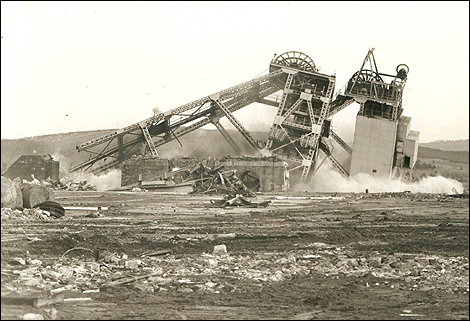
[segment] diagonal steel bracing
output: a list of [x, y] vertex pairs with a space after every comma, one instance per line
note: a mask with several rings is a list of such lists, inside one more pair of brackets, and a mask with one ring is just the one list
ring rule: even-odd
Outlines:
[[[81, 169], [113, 156], [120, 153], [120, 159], [108, 161], [111, 165], [101, 164], [97, 164], [91, 169], [95, 172], [110, 168], [117, 165], [124, 160], [123, 153], [119, 151], [123, 149], [131, 150], [144, 142], [149, 146], [153, 143], [155, 152], [157, 147], [169, 142], [176, 138], [191, 132], [201, 127], [210, 123], [210, 118], [215, 116], [224, 117], [225, 113], [219, 108], [214, 108], [211, 104], [212, 100], [207, 95], [207, 97], [182, 106], [162, 114], [165, 117], [153, 117], [150, 119], [161, 119], [159, 123], [148, 125], [148, 120], [138, 123], [138, 127], [128, 126], [128, 130], [136, 128], [136, 131], [127, 131], [123, 129], [103, 136], [102, 135], [101, 144], [107, 143], [106, 149], [100, 155], [75, 166], [71, 169], [72, 171]], [[277, 71], [267, 75], [228, 89], [220, 92], [220, 103], [224, 99], [223, 103], [229, 110], [232, 113], [237, 110], [266, 97], [280, 90], [278, 83], [271, 80], [282, 74], [282, 71]], [[91, 141], [80, 145], [82, 151], [98, 154], [91, 150], [93, 146], [100, 146], [99, 139], [95, 139]], [[119, 145], [114, 142], [117, 136], [121, 137]], [[146, 131], [151, 136], [149, 140]], [[121, 138], [125, 135], [125, 139]]]
[[333, 139], [347, 152], [351, 155], [352, 155], [352, 149], [339, 135], [332, 131], [330, 131], [330, 134]]
[[251, 146], [257, 150], [259, 150], [259, 148], [257, 144], [246, 129], [244, 127], [232, 114], [228, 107], [223, 104], [219, 99], [221, 97], [215, 96], [211, 96], [211, 99], [213, 99], [213, 101], [227, 118], [234, 126], [243, 136], [248, 142]]
[[221, 134], [226, 140], [236, 153], [239, 154], [241, 151], [240, 147], [236, 144], [236, 143], [227, 132], [218, 119], [217, 120], [211, 119], [211, 123], [218, 129]]

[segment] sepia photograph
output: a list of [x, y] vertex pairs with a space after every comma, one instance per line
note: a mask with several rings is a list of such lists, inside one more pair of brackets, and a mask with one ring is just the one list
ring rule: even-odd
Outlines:
[[1, 320], [469, 320], [469, 1], [1, 1]]

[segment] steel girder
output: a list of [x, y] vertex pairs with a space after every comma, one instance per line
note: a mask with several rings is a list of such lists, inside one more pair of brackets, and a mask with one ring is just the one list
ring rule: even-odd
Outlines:
[[[250, 104], [258, 101], [282, 89], [277, 82], [272, 80], [284, 73], [278, 70], [233, 87], [226, 89], [171, 110], [154, 116], [140, 122], [102, 136], [77, 146], [77, 151], [86, 151], [94, 156], [70, 168], [71, 171], [91, 168], [94, 173], [103, 171], [116, 166], [131, 155], [144, 143], [148, 146], [153, 156], [158, 156], [157, 147], [210, 123], [211, 119], [226, 116], [232, 121], [236, 120], [231, 113]], [[213, 96], [218, 96], [218, 104], [213, 104]], [[221, 108], [219, 104], [223, 104], [226, 108]], [[245, 130], [245, 137], [250, 134]]]

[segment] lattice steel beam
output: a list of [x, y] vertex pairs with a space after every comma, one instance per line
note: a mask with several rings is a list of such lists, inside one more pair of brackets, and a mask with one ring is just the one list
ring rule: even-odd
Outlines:
[[234, 150], [237, 154], [240, 154], [241, 150], [240, 148], [227, 132], [220, 122], [217, 120], [211, 119], [212, 124], [218, 129], [221, 134], [226, 140], [229, 144]]
[[[116, 131], [110, 133], [84, 143], [77, 145], [76, 148], [80, 151], [86, 148], [89, 148], [101, 144], [114, 138], [118, 135], [134, 131], [140, 129], [141, 123], [145, 123], [146, 127], [158, 122], [171, 115], [176, 115], [209, 102], [210, 98], [207, 96], [173, 109], [167, 112], [157, 114], [138, 123], [133, 124]], [[258, 83], [268, 80], [283, 73], [281, 69], [260, 77], [255, 78], [251, 80], [218, 92], [222, 100], [231, 98], [240, 91], [250, 89]]]
[[233, 125], [242, 135], [248, 142], [251, 146], [257, 150], [259, 150], [259, 146], [258, 145], [254, 140], [249, 133], [244, 127], [232, 114], [228, 107], [226, 106], [219, 100], [220, 96], [218, 95], [212, 95], [214, 96], [210, 96], [210, 97], [214, 102], [227, 118]]
[[339, 135], [332, 131], [330, 131], [330, 134], [333, 139], [347, 152], [351, 155], [353, 150], [352, 149]]
[[143, 134], [148, 147], [149, 147], [150, 151], [152, 156], [158, 156], [158, 153], [156, 149], [151, 136], [149, 132], [147, 126], [146, 128], [145, 124], [139, 124]]

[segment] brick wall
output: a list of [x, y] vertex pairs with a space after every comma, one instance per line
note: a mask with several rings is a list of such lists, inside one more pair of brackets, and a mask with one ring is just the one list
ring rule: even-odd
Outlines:
[[149, 181], [160, 180], [164, 178], [164, 173], [170, 172], [174, 168], [182, 168], [204, 162], [207, 167], [213, 168], [224, 165], [222, 171], [235, 170], [238, 176], [247, 171], [254, 172], [260, 180], [260, 191], [264, 192], [273, 191], [281, 191], [287, 188], [285, 177], [287, 169], [284, 162], [274, 157], [266, 158], [262, 157], [258, 158], [254, 157], [234, 157], [217, 159], [211, 158], [204, 159], [198, 158], [188, 158], [165, 159], [148, 156], [132, 158], [121, 164], [121, 186], [125, 186], [137, 183], [139, 179], [139, 173], [143, 181]]
[[224, 165], [223, 170], [236, 170], [237, 176], [240, 177], [244, 171], [254, 172], [260, 181], [260, 192], [281, 191], [285, 188], [285, 173], [286, 169], [284, 165], [284, 162], [273, 157], [271, 158], [259, 158], [235, 157], [233, 158], [223, 158], [216, 161], [216, 166]]

